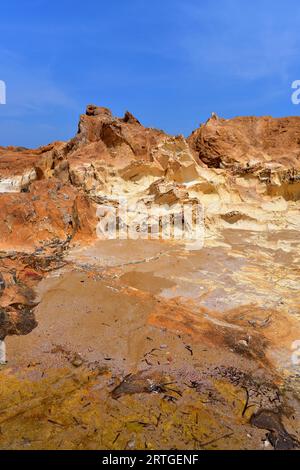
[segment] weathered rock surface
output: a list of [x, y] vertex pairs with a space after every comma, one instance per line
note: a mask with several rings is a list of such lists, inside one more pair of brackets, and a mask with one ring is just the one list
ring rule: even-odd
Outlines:
[[299, 169], [300, 159], [300, 117], [279, 118], [275, 119], [271, 117], [239, 117], [232, 119], [222, 119], [214, 114], [209, 120], [198, 129], [192, 133], [188, 140], [191, 146], [201, 161], [211, 168], [227, 168], [251, 172], [257, 168], [295, 168]]
[[[299, 448], [300, 410], [299, 359], [300, 321], [299, 239], [300, 223], [300, 118], [245, 117], [226, 120], [214, 115], [188, 138], [168, 135], [162, 131], [146, 128], [129, 112], [117, 119], [107, 108], [90, 105], [80, 118], [77, 135], [68, 142], [55, 142], [39, 149], [0, 148], [0, 349], [0, 403], [0, 448], [153, 449], [175, 448], [216, 449], [255, 449], [260, 448], [295, 449]], [[186, 220], [180, 208], [186, 205], [202, 207], [205, 243], [196, 246], [186, 241], [183, 232], [195, 219]], [[167, 234], [161, 226], [161, 213], [171, 207], [171, 222], [179, 218], [181, 225]], [[109, 240], [100, 237], [110, 216], [116, 214], [115, 239]], [[157, 227], [148, 237], [147, 219]], [[131, 208], [126, 216], [121, 212], [124, 200]], [[121, 233], [130, 234], [132, 239], [122, 239]]]

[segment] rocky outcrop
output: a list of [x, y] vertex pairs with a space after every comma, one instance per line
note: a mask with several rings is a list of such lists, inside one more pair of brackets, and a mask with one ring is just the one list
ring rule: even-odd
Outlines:
[[227, 120], [214, 115], [187, 139], [182, 136], [172, 137], [159, 130], [144, 127], [128, 110], [122, 118], [114, 117], [109, 109], [88, 104], [85, 114], [81, 115], [76, 136], [68, 142], [56, 142], [34, 150], [17, 147], [0, 148], [0, 249], [21, 248], [34, 249], [53, 239], [91, 240], [96, 238], [98, 221], [97, 210], [102, 203], [115, 205], [119, 196], [130, 201], [151, 201], [158, 206], [186, 201], [197, 201], [205, 208], [205, 228], [211, 233], [216, 233], [221, 228], [229, 228], [264, 230], [273, 227], [285, 229], [298, 227], [297, 204], [300, 197], [300, 118], [241, 117]]
[[77, 161], [83, 157], [82, 152], [84, 148], [84, 157], [85, 161], [90, 161], [94, 159], [101, 160], [107, 164], [112, 164], [116, 168], [124, 166], [134, 160], [152, 161], [151, 151], [165, 136], [164, 132], [143, 127], [135, 117], [126, 111], [124, 118], [115, 118], [107, 108], [97, 107], [93, 105], [89, 105], [86, 110], [86, 114], [80, 116], [80, 118], [77, 135], [68, 144], [66, 148], [66, 152], [69, 156], [70, 161]]
[[[0, 198], [0, 210], [2, 215], [0, 221], [0, 243], [1, 249], [19, 250], [30, 249], [40, 246], [45, 242], [54, 239], [64, 240], [75, 235], [80, 227], [80, 233], [89, 235], [90, 231], [90, 224], [93, 220], [90, 210], [92, 203], [87, 200], [84, 195], [80, 195], [71, 185], [67, 185], [54, 178], [47, 180], [36, 181], [30, 185], [30, 191], [15, 194], [9, 193], [2, 194]], [[78, 207], [82, 207], [82, 213], [78, 214]], [[89, 213], [90, 220], [83, 223]]]
[[232, 119], [223, 119], [214, 114], [211, 118], [198, 129], [194, 131], [187, 140], [199, 159], [209, 167], [229, 169], [246, 174], [259, 169], [296, 168], [300, 167], [300, 117], [279, 118], [265, 117], [239, 117]]
[[33, 150], [17, 147], [0, 148], [0, 208], [3, 215], [0, 221], [0, 246], [38, 246], [46, 240], [87, 237], [91, 239], [96, 236], [97, 208], [101, 201], [112, 202], [121, 197], [136, 201], [149, 197], [157, 204], [174, 204], [184, 200], [196, 200], [205, 207], [207, 229], [214, 231], [221, 227], [264, 229], [273, 226], [285, 228], [299, 226], [295, 216], [297, 202], [300, 196], [300, 118], [243, 117], [226, 120], [214, 115], [187, 139], [182, 136], [172, 137], [159, 130], [144, 127], [128, 110], [122, 118], [114, 117], [109, 109], [88, 104], [85, 114], [81, 115], [76, 136], [68, 142], [58, 142]]
[[[3, 411], [0, 415], [0, 424], [5, 421], [6, 431], [0, 438], [0, 448], [46, 447], [48, 443], [65, 448], [100, 448], [128, 448], [128, 434], [140, 448], [165, 446], [211, 448], [259, 448], [269, 445], [275, 448], [297, 448], [299, 444], [299, 379], [292, 361], [298, 359], [299, 319], [299, 291], [300, 118], [245, 117], [226, 120], [214, 115], [188, 138], [168, 135], [162, 131], [145, 127], [128, 110], [122, 118], [114, 117], [109, 109], [90, 104], [80, 117], [77, 135], [68, 142], [56, 142], [37, 149], [0, 147], [0, 371], [3, 388]], [[18, 389], [26, 399], [24, 405], [14, 398]], [[182, 236], [186, 229], [193, 235], [188, 241]], [[41, 431], [35, 432], [37, 415], [41, 423]], [[112, 217], [113, 222], [109, 238], [106, 231]], [[10, 365], [6, 365], [5, 344]], [[129, 208], [127, 213], [122, 210], [125, 202]]]

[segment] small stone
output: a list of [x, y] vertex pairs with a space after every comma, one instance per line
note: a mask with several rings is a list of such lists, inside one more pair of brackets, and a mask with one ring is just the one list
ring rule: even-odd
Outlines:
[[82, 366], [83, 362], [83, 359], [78, 355], [76, 355], [72, 358], [71, 363], [74, 367], [78, 367]]
[[271, 445], [269, 441], [267, 440], [265, 440], [264, 443], [264, 447], [267, 448]]

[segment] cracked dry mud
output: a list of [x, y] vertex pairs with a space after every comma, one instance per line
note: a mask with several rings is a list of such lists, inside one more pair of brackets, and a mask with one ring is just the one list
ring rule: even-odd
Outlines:
[[[249, 118], [227, 121], [213, 117], [187, 140], [145, 128], [128, 112], [123, 119], [113, 118], [107, 109], [90, 106], [80, 120], [79, 133], [72, 141], [32, 151], [0, 149], [0, 189], [2, 172], [4, 181], [0, 198], [2, 230], [0, 236], [0, 339], [5, 341], [7, 363], [0, 366], [0, 449], [300, 449], [300, 372], [295, 341], [300, 340], [299, 213], [297, 166], [297, 136], [300, 131], [298, 121]], [[205, 237], [202, 249], [192, 249], [181, 240], [98, 240], [96, 229], [98, 208], [114, 202], [117, 194], [141, 201], [154, 191], [156, 208], [168, 201], [197, 198], [205, 207]], [[286, 130], [281, 153], [274, 144], [274, 139], [284, 126]], [[7, 191], [9, 176], [13, 181], [14, 191]]]

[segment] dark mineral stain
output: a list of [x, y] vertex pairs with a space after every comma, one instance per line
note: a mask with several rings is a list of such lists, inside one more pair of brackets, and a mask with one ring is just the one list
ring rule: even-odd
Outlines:
[[122, 382], [111, 392], [112, 398], [117, 399], [124, 395], [129, 395], [141, 393], [165, 393], [168, 389], [166, 388], [169, 383], [165, 377], [159, 374], [152, 374], [141, 372], [134, 375], [130, 374], [126, 376]]
[[11, 335], [26, 335], [30, 333], [33, 329], [37, 327], [37, 322], [34, 315], [34, 308], [36, 304], [29, 305], [17, 303], [9, 306], [10, 307], [2, 308], [0, 306], [0, 340], [4, 340], [6, 336]]
[[271, 444], [275, 450], [287, 450], [300, 449], [300, 443], [292, 436], [286, 431], [282, 423], [281, 416], [280, 412], [262, 409], [252, 416], [251, 420], [251, 424], [260, 429], [265, 429], [269, 431], [268, 438]]
[[2, 274], [0, 271], [0, 298], [5, 288], [5, 282]]

